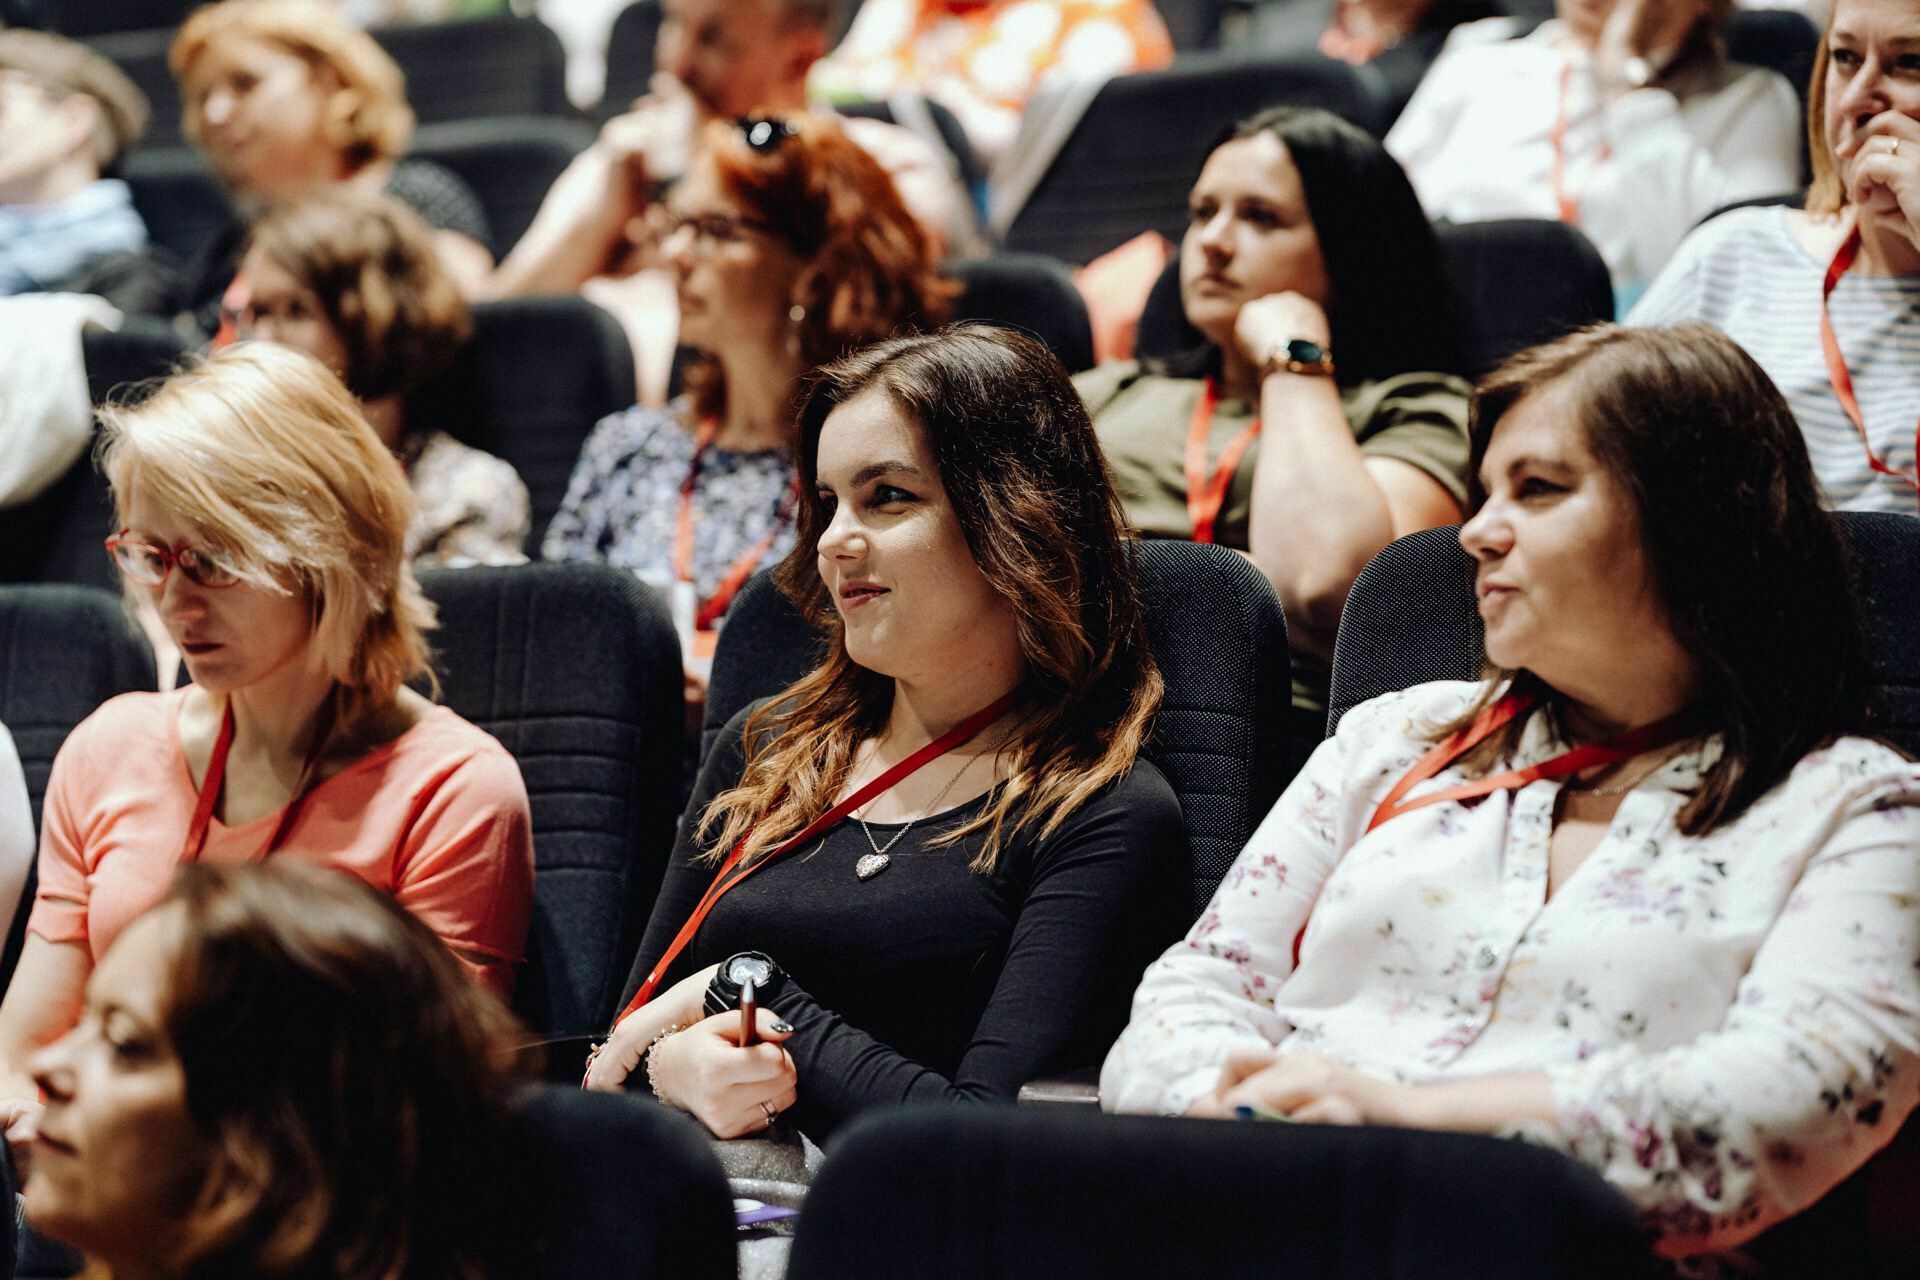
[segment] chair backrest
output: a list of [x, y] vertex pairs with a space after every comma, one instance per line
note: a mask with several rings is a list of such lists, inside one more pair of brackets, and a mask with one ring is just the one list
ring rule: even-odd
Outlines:
[[1729, 15], [1722, 29], [1722, 35], [1730, 61], [1766, 68], [1782, 75], [1793, 87], [1804, 103], [1809, 92], [1812, 70], [1820, 38], [1820, 28], [1804, 13], [1785, 8], [1739, 9]]
[[147, 227], [151, 240], [185, 262], [193, 263], [211, 242], [235, 219], [236, 213], [229, 196], [197, 150], [177, 144], [163, 147], [143, 147], [129, 156], [120, 173], [129, 186], [135, 207]]
[[1092, 328], [1086, 305], [1069, 272], [1056, 260], [1039, 254], [1002, 254], [955, 263], [951, 268], [964, 287], [955, 307], [956, 320], [982, 320], [1029, 333], [1046, 344], [1070, 373], [1090, 368], [1094, 361]]
[[583, 122], [554, 115], [530, 115], [521, 117], [481, 119], [425, 125], [416, 132], [410, 154], [442, 165], [463, 179], [481, 201], [496, 256], [504, 256], [526, 231], [549, 188], [573, 158], [593, 142], [593, 130]]
[[[90, 587], [63, 585], [17, 585], [0, 587], [0, 719], [13, 737], [24, 771], [35, 832], [39, 831], [43, 800], [53, 760], [71, 730], [107, 700], [124, 692], [154, 689], [156, 680], [151, 646], [127, 616], [117, 593]], [[23, 939], [27, 912], [18, 912], [0, 955], [0, 990], [10, 977]], [[29, 876], [25, 901], [31, 901], [35, 879]]]
[[[78, 458], [66, 474], [30, 502], [0, 511], [0, 582], [56, 582], [95, 586], [117, 591], [119, 584], [101, 542], [115, 530], [111, 493], [89, 450]], [[92, 401], [98, 405], [110, 395], [128, 396], [127, 385], [165, 375], [186, 352], [185, 343], [169, 325], [155, 318], [128, 317], [119, 331], [88, 329], [82, 335], [83, 355]]]
[[529, 551], [536, 553], [545, 529], [565, 495], [567, 483], [586, 437], [602, 417], [636, 403], [631, 347], [617, 321], [600, 308], [573, 295], [506, 300], [473, 307], [474, 333], [450, 368], [414, 394], [408, 405], [409, 422], [445, 430], [463, 441], [512, 463], [529, 489], [532, 515]]
[[490, 116], [571, 115], [572, 109], [565, 92], [565, 51], [555, 32], [533, 17], [498, 16], [385, 27], [370, 31], [405, 74], [407, 98], [420, 124], [462, 121]]
[[637, 1096], [546, 1086], [530, 1088], [518, 1101], [507, 1134], [517, 1242], [493, 1273], [535, 1280], [572, 1280], [592, 1274], [634, 1280], [733, 1280], [735, 1273], [734, 1221], [728, 1181], [701, 1130], [683, 1114]]
[[[1284, 728], [1291, 690], [1284, 618], [1272, 587], [1244, 557], [1218, 547], [1180, 541], [1152, 541], [1139, 544], [1138, 563], [1150, 645], [1165, 680], [1165, 694], [1146, 753], [1169, 777], [1186, 819], [1192, 868], [1191, 911], [1197, 915], [1286, 782], [1288, 747]], [[758, 698], [774, 695], [818, 663], [822, 639], [805, 626], [765, 572], [752, 579], [728, 611], [711, 674], [703, 735], [703, 752], [734, 713]]]
[[1103, 1280], [1204, 1275], [1220, 1280], [1265, 1280], [1277, 1276], [1343, 1280], [1627, 1280], [1652, 1272], [1642, 1234], [1629, 1204], [1588, 1170], [1545, 1148], [1483, 1136], [1391, 1129], [1109, 1116], [1084, 1108], [895, 1110], [863, 1118], [842, 1135], [809, 1192], [787, 1273], [789, 1280], [850, 1280], [909, 1275], [919, 1280]]
[[1252, 0], [1157, 0], [1156, 8], [1162, 16], [1176, 52], [1185, 53], [1218, 48], [1222, 42], [1222, 24], [1230, 11], [1250, 9]]
[[634, 100], [646, 94], [655, 63], [655, 46], [663, 16], [660, 0], [635, 0], [619, 11], [613, 22], [607, 42], [605, 88], [597, 115], [604, 120], [627, 111]]
[[500, 740], [519, 762], [531, 804], [536, 870], [535, 905], [527, 967], [520, 976], [515, 1007], [535, 1030], [557, 1035], [595, 1033], [606, 1027], [671, 851], [683, 733], [683, 685], [677, 636], [663, 603], [629, 573], [594, 563], [430, 571], [420, 581], [440, 613], [435, 633], [444, 703]]
[[[1589, 240], [1576, 228], [1548, 220], [1508, 220], [1466, 224], [1437, 223], [1435, 230], [1462, 323], [1462, 339], [1468, 371], [1475, 376], [1490, 370], [1510, 355], [1583, 326], [1614, 318], [1610, 272]], [[1171, 356], [1203, 341], [1186, 319], [1180, 296], [1177, 253], [1157, 277], [1141, 316], [1135, 350], [1142, 356]]]
[[[966, 190], [971, 195], [982, 190], [987, 179], [986, 170], [957, 116], [945, 105], [930, 98], [922, 98], [921, 103], [939, 135], [941, 143], [951, 156]], [[890, 101], [863, 100], [835, 104], [835, 108], [841, 115], [874, 119], [893, 124], [900, 124]]]
[[1248, 59], [1203, 54], [1161, 70], [1115, 78], [1102, 87], [1008, 229], [1004, 247], [1013, 251], [1045, 253], [1074, 264], [1085, 263], [1151, 227], [1177, 241], [1185, 225], [1188, 192], [1216, 138], [1233, 122], [1268, 106], [1289, 103], [1324, 107], [1370, 131], [1382, 130], [1384, 108], [1359, 70], [1331, 59], [1302, 57]]
[[[1348, 597], [1336, 642], [1329, 706], [1329, 734], [1349, 709], [1371, 698], [1431, 680], [1477, 678], [1483, 657], [1482, 628], [1473, 599], [1474, 562], [1457, 543], [1457, 525], [1409, 534], [1386, 547], [1364, 568]], [[1910, 753], [1920, 756], [1920, 521], [1895, 513], [1839, 512], [1838, 517], [1858, 573], [1863, 639], [1869, 670], [1869, 715], [1871, 728]]]
[[[132, 29], [117, 23], [110, 29], [101, 26], [97, 34], [88, 34], [82, 41], [120, 67], [149, 100], [150, 118], [139, 145], [143, 149], [169, 147], [183, 142], [180, 93], [167, 64], [167, 53], [175, 34], [175, 26], [154, 22]], [[82, 3], [72, 0], [72, 7], [105, 13], [119, 9], [119, 4]]]
[[196, 0], [116, 0], [108, 5], [88, 0], [53, 0], [42, 7], [46, 27], [63, 35], [76, 38], [140, 29], [172, 28], [182, 22], [196, 5]]

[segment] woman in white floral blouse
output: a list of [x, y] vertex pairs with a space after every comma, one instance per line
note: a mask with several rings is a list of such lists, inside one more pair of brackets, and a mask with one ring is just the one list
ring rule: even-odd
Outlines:
[[1844, 545], [1820, 498], [1793, 415], [1761, 370], [1726, 337], [1703, 327], [1630, 331], [1605, 326], [1519, 356], [1480, 387], [1473, 412], [1477, 506], [1460, 539], [1475, 560], [1490, 679], [1427, 684], [1356, 707], [1321, 747], [1250, 842], [1190, 934], [1149, 969], [1100, 1083], [1108, 1109], [1210, 1115], [1278, 1113], [1295, 1120], [1528, 1134], [1559, 1144], [1635, 1201], [1667, 1256], [1724, 1252], [1816, 1201], [1891, 1139], [1920, 1096], [1920, 775], [1901, 753], [1863, 736], [1863, 682]]

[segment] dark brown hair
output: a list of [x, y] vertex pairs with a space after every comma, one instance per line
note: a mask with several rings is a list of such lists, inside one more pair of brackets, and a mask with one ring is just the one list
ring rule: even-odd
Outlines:
[[[834, 123], [798, 116], [787, 123], [791, 133], [759, 149], [749, 145], [736, 124], [716, 121], [702, 136], [722, 186], [749, 217], [772, 226], [807, 267], [794, 287], [791, 303], [805, 310], [796, 327], [800, 359], [808, 370], [903, 330], [935, 327], [945, 319], [958, 285], [939, 276], [930, 239], [901, 201], [889, 174]], [[697, 415], [711, 417], [724, 411], [726, 389], [717, 364], [696, 355], [688, 364], [683, 377]]]
[[412, 209], [386, 196], [359, 192], [343, 186], [270, 209], [250, 228], [249, 247], [259, 249], [313, 293], [348, 354], [343, 380], [353, 395], [367, 402], [410, 391], [445, 368], [471, 333], [471, 314], [433, 244], [430, 230]]
[[[1499, 422], [1523, 397], [1560, 387], [1594, 457], [1633, 504], [1650, 577], [1674, 634], [1699, 665], [1696, 708], [1708, 732], [1721, 733], [1725, 748], [1679, 816], [1682, 831], [1698, 836], [1736, 818], [1811, 749], [1865, 724], [1865, 681], [1850, 560], [1837, 521], [1824, 507], [1800, 428], [1785, 399], [1757, 363], [1735, 342], [1712, 327], [1633, 328], [1602, 324], [1519, 354], [1480, 382], [1471, 407], [1470, 508], [1485, 502], [1479, 471]], [[1506, 688], [1537, 696], [1560, 737], [1566, 738], [1565, 698], [1530, 672], [1491, 669], [1487, 692], [1467, 714], [1441, 730], [1435, 740], [1466, 726]], [[1515, 751], [1528, 718], [1523, 715], [1462, 759], [1471, 770], [1483, 771]]]
[[1147, 644], [1142, 606], [1121, 507], [1083, 403], [1058, 360], [1039, 342], [1009, 330], [970, 324], [878, 344], [817, 372], [800, 410], [796, 547], [776, 572], [782, 589], [829, 639], [825, 661], [748, 721], [749, 762], [740, 785], [718, 796], [702, 819], [702, 836], [720, 827], [717, 852], [746, 837], [749, 859], [780, 842], [829, 806], [848, 778], [857, 744], [884, 728], [891, 704], [892, 680], [853, 662], [816, 562], [816, 546], [832, 515], [817, 493], [817, 450], [823, 424], [835, 408], [866, 392], [882, 394], [925, 431], [945, 490], [978, 566], [996, 592], [1014, 608], [1026, 670], [1017, 735], [1006, 745], [1012, 776], [977, 818], [940, 837], [949, 843], [984, 827], [989, 837], [973, 868], [990, 872], [1007, 835], [1030, 828], [1045, 836], [1093, 794], [1129, 771], [1147, 736], [1163, 687]]
[[470, 980], [438, 938], [388, 896], [350, 876], [281, 859], [266, 865], [197, 864], [183, 869], [162, 908], [181, 911], [180, 948], [171, 965], [161, 1021], [184, 1072], [188, 1113], [215, 1146], [209, 1177], [185, 1230], [177, 1275], [196, 1278], [245, 1276], [281, 1280], [416, 1280], [479, 1276], [504, 1207], [504, 1172], [495, 1163], [502, 1141], [512, 1017]]

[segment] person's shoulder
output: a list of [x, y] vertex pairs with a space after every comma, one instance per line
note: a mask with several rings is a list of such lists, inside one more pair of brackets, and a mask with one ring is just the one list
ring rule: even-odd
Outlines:
[[426, 436], [415, 464], [416, 470], [433, 469], [448, 473], [479, 473], [496, 482], [518, 481], [518, 476], [511, 463], [457, 439], [444, 431], [435, 431]]
[[1793, 210], [1780, 205], [1748, 205], [1725, 210], [1697, 226], [1683, 242], [1681, 252], [1691, 257], [1706, 259], [1733, 253], [1747, 254], [1759, 249], [1792, 257], [1793, 243], [1788, 224]]
[[1433, 71], [1450, 73], [1503, 61], [1528, 61], [1538, 56], [1538, 45], [1524, 21], [1509, 15], [1496, 15], [1458, 24], [1451, 28], [1436, 58]]
[[491, 791], [501, 790], [524, 796], [524, 785], [516, 758], [496, 737], [443, 704], [432, 704], [390, 745], [395, 759], [405, 763], [397, 772], [437, 778], [461, 777], [466, 785]]
[[1182, 378], [1151, 371], [1136, 359], [1105, 362], [1073, 376], [1073, 383], [1090, 415], [1097, 419], [1100, 414], [1122, 400], [1143, 394], [1169, 397], [1198, 396], [1202, 380], [1195, 378]]
[[1783, 74], [1769, 68], [1745, 63], [1723, 60], [1715, 65], [1703, 79], [1703, 86], [1709, 93], [1731, 95], [1748, 109], [1769, 104], [1792, 113], [1796, 123], [1801, 111], [1799, 95]]
[[1422, 683], [1376, 696], [1351, 708], [1342, 718], [1335, 735], [1348, 743], [1375, 741], [1383, 743], [1425, 742], [1431, 740], [1441, 728], [1459, 718], [1487, 692], [1485, 682], [1474, 680], [1442, 680]]
[[433, 161], [410, 156], [396, 164], [386, 184], [386, 194], [414, 208], [431, 227], [463, 233], [484, 242], [490, 238], [484, 207], [471, 186], [454, 171]]
[[1407, 371], [1360, 383], [1346, 392], [1350, 404], [1375, 411], [1391, 406], [1406, 406], [1416, 402], [1427, 402], [1434, 408], [1446, 411], [1449, 417], [1455, 416], [1451, 411], [1457, 407], [1459, 419], [1464, 422], [1466, 405], [1472, 395], [1472, 385], [1461, 376], [1439, 371]]
[[68, 735], [67, 743], [101, 740], [123, 740], [133, 746], [157, 736], [171, 737], [175, 720], [185, 689], [168, 692], [137, 691], [120, 694], [101, 704]]
[[596, 423], [591, 433], [592, 443], [602, 447], [615, 444], [636, 449], [646, 442], [661, 438], [676, 439], [688, 435], [683, 418], [684, 402], [676, 401], [668, 405], [637, 404], [607, 414]]
[[1784, 785], [1790, 790], [1810, 793], [1864, 793], [1886, 797], [1899, 806], [1920, 806], [1920, 762], [1880, 740], [1859, 736], [1842, 736], [1804, 755], [1789, 773]]

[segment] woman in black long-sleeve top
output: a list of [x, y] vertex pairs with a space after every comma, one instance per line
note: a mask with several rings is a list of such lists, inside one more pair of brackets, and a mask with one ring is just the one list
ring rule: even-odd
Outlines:
[[[1126, 1019], [1126, 988], [1180, 924], [1185, 837], [1177, 802], [1161, 773], [1137, 756], [1161, 696], [1116, 499], [1079, 397], [1044, 347], [1004, 330], [965, 328], [884, 343], [825, 369], [800, 412], [800, 540], [780, 572], [783, 587], [831, 638], [823, 665], [777, 698], [735, 717], [706, 764], [629, 987], [644, 995], [591, 1063], [590, 1085], [617, 1088], [632, 1075], [724, 1137], [759, 1131], [786, 1109], [816, 1139], [865, 1106], [915, 1099], [1010, 1100], [1024, 1080], [1097, 1061]], [[736, 980], [761, 981], [760, 1045], [742, 1046]]]

